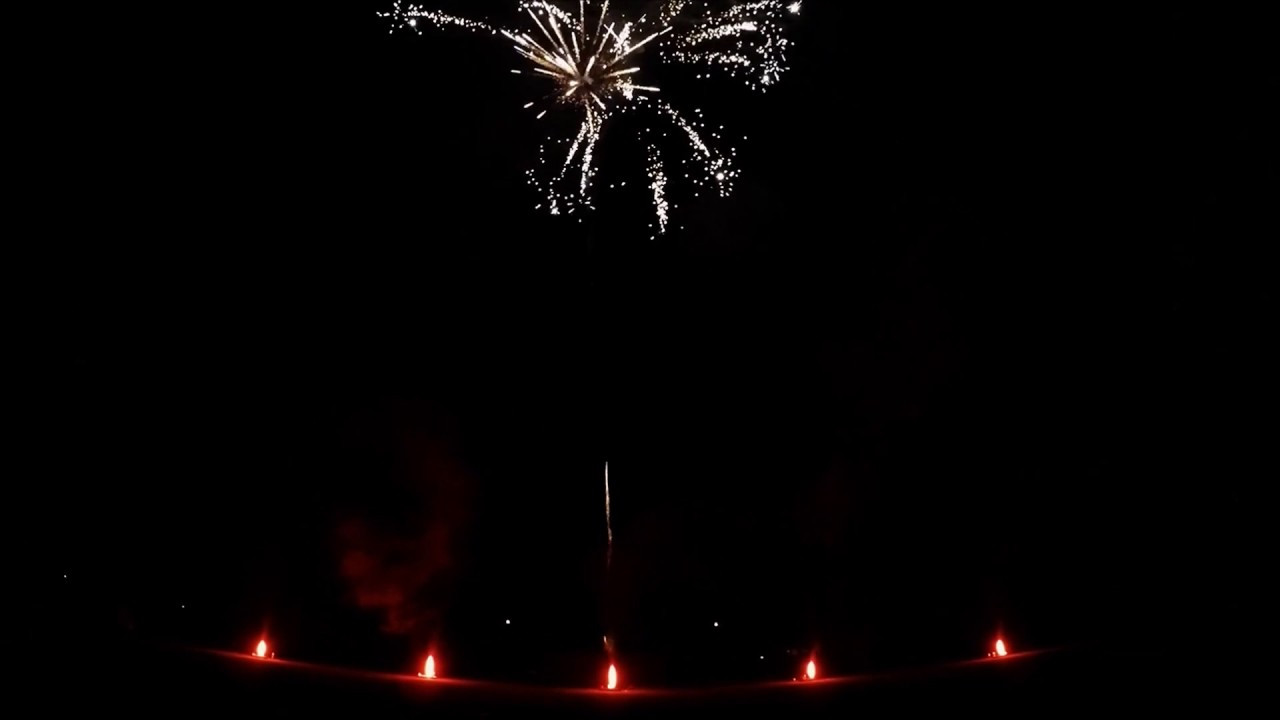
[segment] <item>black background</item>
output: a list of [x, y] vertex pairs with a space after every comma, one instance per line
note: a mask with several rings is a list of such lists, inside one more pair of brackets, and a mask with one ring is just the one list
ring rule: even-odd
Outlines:
[[[259, 8], [90, 22], [57, 17], [11, 112], [21, 123], [9, 288], [12, 463], [6, 505], [32, 632], [135, 634], [240, 650], [265, 632], [284, 655], [359, 666], [405, 668], [431, 646], [475, 676], [557, 677], [557, 658], [603, 657], [602, 633], [664, 683], [787, 673], [814, 649], [840, 671], [981, 655], [999, 631], [1019, 648], [1111, 640], [1156, 645], [1228, 640], [1247, 632], [1263, 513], [1252, 500], [1271, 463], [1262, 444], [1274, 431], [1274, 297], [1264, 251], [1274, 238], [1275, 156], [1261, 109], [1275, 79], [1261, 79], [1257, 21], [1215, 13], [879, 9], [811, 0], [793, 30], [792, 71], [768, 94], [672, 86], [740, 135], [738, 190], [730, 200], [681, 197], [677, 230], [651, 241], [643, 198], [622, 196], [580, 222], [544, 216], [523, 180], [543, 128], [518, 109], [530, 96], [504, 43], [458, 33], [388, 34], [375, 4], [304, 8], [277, 18]], [[603, 461], [610, 461], [615, 547], [609, 582], [604, 581]], [[494, 3], [490, 18], [511, 18], [510, 3]]]

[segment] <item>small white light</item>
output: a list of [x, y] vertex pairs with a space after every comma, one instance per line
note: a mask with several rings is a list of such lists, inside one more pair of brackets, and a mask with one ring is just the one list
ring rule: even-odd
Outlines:
[[713, 627], [719, 627], [719, 625], [718, 621], [714, 621], [713, 623]]
[[410, 27], [416, 27], [416, 19], [409, 19], [408, 23]]
[[511, 624], [511, 620], [510, 619], [506, 619], [505, 622], [506, 625], [510, 625]]

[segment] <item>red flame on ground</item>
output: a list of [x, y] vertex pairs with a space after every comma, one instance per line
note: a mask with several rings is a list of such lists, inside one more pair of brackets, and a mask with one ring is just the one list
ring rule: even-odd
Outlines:
[[419, 676], [428, 679], [436, 679], [437, 675], [436, 674], [435, 663], [433, 655], [429, 654], [426, 659], [424, 665], [424, 669], [422, 673], [419, 673]]
[[267, 645], [265, 640], [260, 640], [255, 649], [253, 655], [257, 657], [266, 657], [267, 651]]
[[1001, 657], [1007, 656], [1008, 652], [1005, 644], [1003, 639], [997, 639], [995, 645], [995, 655]]
[[805, 672], [805, 679], [812, 680], [816, 679], [816, 663], [811, 659], [807, 664]]
[[607, 689], [612, 690], [617, 689], [618, 679], [618, 675], [615, 666], [611, 663], [609, 666], [607, 676]]

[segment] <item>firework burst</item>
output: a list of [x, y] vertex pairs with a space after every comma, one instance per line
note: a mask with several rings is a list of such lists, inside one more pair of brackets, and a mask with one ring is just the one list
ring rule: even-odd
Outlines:
[[[676, 170], [698, 190], [711, 188], [721, 196], [728, 196], [737, 173], [733, 166], [734, 151], [717, 132], [706, 129], [698, 109], [686, 115], [661, 98], [661, 89], [647, 79], [655, 62], [691, 68], [696, 79], [729, 76], [760, 92], [782, 79], [789, 41], [783, 36], [787, 17], [800, 14], [801, 1], [764, 0], [730, 3], [707, 0], [663, 0], [651, 4], [650, 12], [631, 19], [610, 7], [610, 0], [578, 0], [577, 7], [568, 9], [549, 0], [515, 0], [522, 22], [521, 29], [510, 29], [396, 0], [389, 11], [379, 14], [390, 21], [390, 32], [402, 27], [421, 33], [424, 26], [446, 29], [457, 28], [503, 38], [527, 64], [511, 72], [540, 78], [551, 85], [550, 93], [523, 106], [539, 119], [560, 107], [578, 114], [577, 131], [566, 137], [549, 137], [542, 147], [538, 166], [528, 172], [529, 180], [546, 198], [540, 206], [556, 216], [593, 208], [592, 192], [597, 169], [596, 149], [607, 126], [628, 113], [645, 113], [638, 135], [647, 148], [647, 176], [655, 213], [654, 231], [666, 233], [674, 206], [667, 176]], [[675, 133], [687, 151], [674, 166], [665, 156], [667, 131]]]

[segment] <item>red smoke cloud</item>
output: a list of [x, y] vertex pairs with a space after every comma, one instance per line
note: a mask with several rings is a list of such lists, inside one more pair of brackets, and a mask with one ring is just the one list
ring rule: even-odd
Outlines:
[[351, 513], [339, 522], [336, 534], [340, 576], [347, 581], [352, 599], [361, 608], [382, 612], [384, 631], [398, 634], [431, 632], [448, 599], [453, 548], [469, 514], [468, 479], [441, 432], [417, 429], [393, 434], [396, 439], [394, 468], [384, 482], [365, 482], [356, 489], [354, 506], [363, 508]]

